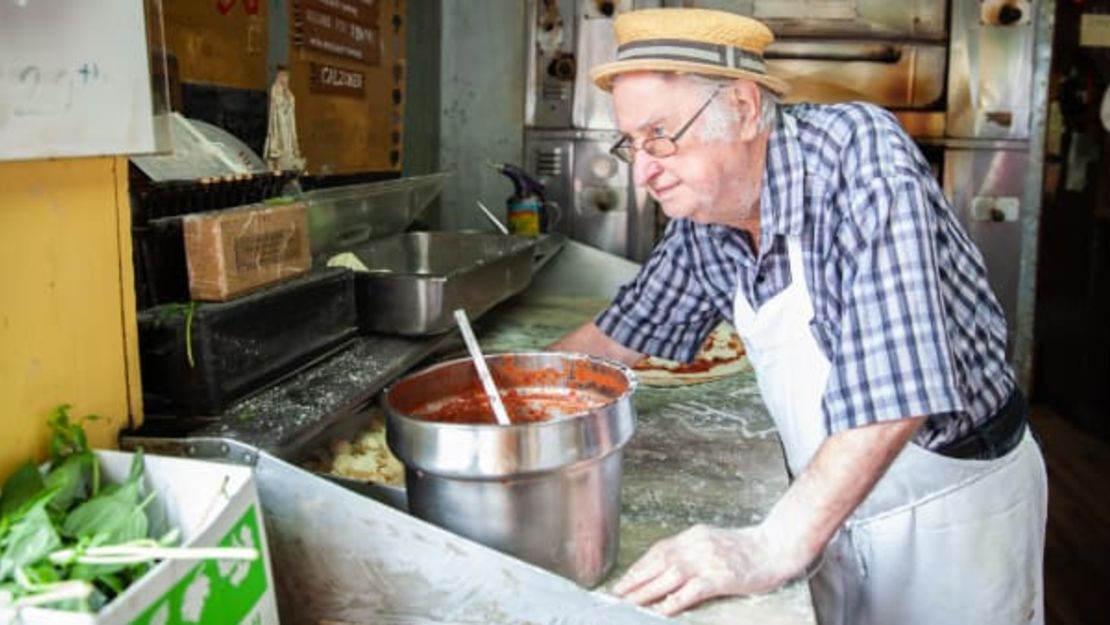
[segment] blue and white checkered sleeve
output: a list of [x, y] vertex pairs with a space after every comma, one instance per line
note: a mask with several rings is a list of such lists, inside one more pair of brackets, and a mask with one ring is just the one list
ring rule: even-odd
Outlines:
[[641, 353], [684, 362], [692, 360], [704, 339], [720, 321], [720, 317], [693, 271], [688, 260], [689, 254], [683, 248], [683, 241], [676, 228], [668, 228], [667, 233], [633, 281], [621, 287], [611, 305], [595, 319], [595, 323], [606, 335], [627, 347]]
[[964, 410], [945, 324], [935, 244], [939, 222], [920, 181], [908, 175], [875, 179], [851, 195], [851, 218], [846, 220], [836, 236], [851, 260], [844, 264], [840, 333], [823, 402], [827, 430], [831, 434], [851, 427], [892, 420]]

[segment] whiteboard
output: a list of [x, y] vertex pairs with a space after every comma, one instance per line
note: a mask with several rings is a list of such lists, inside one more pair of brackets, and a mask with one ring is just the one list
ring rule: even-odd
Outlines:
[[0, 0], [0, 160], [154, 152], [155, 138], [145, 19], [142, 0]]

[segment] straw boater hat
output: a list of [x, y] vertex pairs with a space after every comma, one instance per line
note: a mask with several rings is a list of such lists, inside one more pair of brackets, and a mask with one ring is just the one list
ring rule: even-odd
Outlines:
[[619, 15], [615, 20], [614, 27], [618, 48], [615, 61], [597, 66], [591, 72], [591, 78], [600, 89], [611, 91], [613, 78], [618, 74], [634, 71], [656, 71], [698, 74], [749, 79], [767, 87], [778, 95], [784, 95], [790, 90], [787, 82], [766, 73], [763, 50], [774, 40], [772, 32], [759, 21], [733, 13], [701, 9], [665, 8], [636, 10]]

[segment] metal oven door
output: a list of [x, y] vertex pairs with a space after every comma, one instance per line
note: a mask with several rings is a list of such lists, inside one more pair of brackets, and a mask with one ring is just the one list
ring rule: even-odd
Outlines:
[[769, 72], [786, 80], [791, 84], [790, 100], [809, 102], [836, 102], [862, 100], [886, 107], [900, 109], [935, 109], [943, 106], [947, 50], [943, 43], [907, 43], [883, 41], [811, 41], [785, 40], [772, 44], [765, 53]]
[[886, 0], [684, 0], [684, 5], [729, 11], [754, 17], [766, 23], [775, 34], [776, 40], [765, 52], [769, 72], [784, 78], [793, 88], [787, 101], [826, 103], [849, 101], [867, 101], [893, 110], [909, 133], [919, 137], [939, 137], [945, 134], [945, 93], [948, 58], [948, 2], [944, 0], [908, 0], [893, 2]]
[[947, 0], [685, 0], [682, 5], [733, 12], [753, 17], [767, 24], [779, 38], [836, 38], [910, 40], [917, 41], [941, 41], [947, 38]]

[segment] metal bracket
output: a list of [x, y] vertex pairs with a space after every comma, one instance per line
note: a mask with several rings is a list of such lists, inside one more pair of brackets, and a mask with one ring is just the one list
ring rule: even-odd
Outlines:
[[142, 447], [144, 452], [153, 454], [222, 461], [245, 466], [255, 466], [258, 460], [260, 449], [232, 439], [209, 437], [185, 438], [166, 438], [122, 435], [119, 442], [121, 450], [134, 450]]

